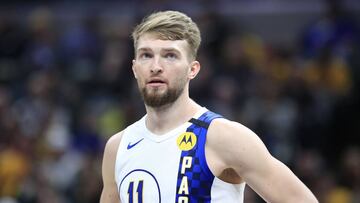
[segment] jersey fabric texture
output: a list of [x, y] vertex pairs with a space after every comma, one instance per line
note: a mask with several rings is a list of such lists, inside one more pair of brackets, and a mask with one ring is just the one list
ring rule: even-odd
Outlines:
[[128, 127], [124, 130], [117, 154], [115, 168], [115, 177], [121, 202], [124, 203], [169, 203], [173, 202], [178, 203], [225, 203], [242, 203], [245, 183], [239, 184], [230, 184], [223, 181], [214, 176], [208, 167], [205, 156], [205, 145], [208, 126], [210, 125], [211, 121], [222, 116], [209, 111], [203, 107], [191, 120], [162, 135], [158, 135], [154, 134], [147, 129], [145, 123], [146, 115], [141, 119]]

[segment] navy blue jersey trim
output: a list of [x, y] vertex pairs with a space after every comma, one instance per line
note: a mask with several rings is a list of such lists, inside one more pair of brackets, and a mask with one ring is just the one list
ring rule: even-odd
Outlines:
[[121, 181], [118, 188], [119, 199], [121, 199], [120, 192], [121, 187], [123, 182], [126, 178], [128, 176], [132, 173], [134, 172], [141, 171], [139, 172], [144, 172], [148, 174], [152, 177], [155, 182], [157, 186], [159, 198], [159, 203], [161, 203], [161, 193], [159, 184], [155, 176], [150, 172], [146, 170], [142, 169], [134, 169], [124, 176], [124, 177]]
[[[187, 151], [187, 150], [182, 151], [180, 159], [176, 192], [176, 197], [175, 202], [178, 203], [180, 198], [184, 201], [195, 203], [211, 203], [211, 188], [215, 177], [210, 170], [206, 161], [205, 154], [205, 149], [206, 139], [208, 128], [213, 119], [219, 118], [223, 117], [210, 111], [207, 111], [198, 118], [197, 119], [193, 118], [188, 122], [194, 123], [187, 128], [186, 132], [190, 132], [194, 133], [197, 138], [197, 142], [193, 148]], [[192, 157], [192, 161], [191, 168], [186, 168], [185, 173], [181, 173], [182, 166], [184, 157]], [[183, 178], [187, 178], [187, 186], [189, 194], [185, 194], [183, 189], [180, 190], [181, 187]]]
[[206, 129], [208, 129], [209, 125], [209, 123], [205, 122], [204, 121], [192, 118], [188, 121], [194, 124], [202, 127]]

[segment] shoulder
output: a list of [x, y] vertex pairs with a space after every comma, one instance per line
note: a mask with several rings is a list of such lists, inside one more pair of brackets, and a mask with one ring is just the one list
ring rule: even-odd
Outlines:
[[211, 123], [208, 130], [209, 139], [217, 141], [222, 141], [220, 140], [226, 141], [239, 140], [246, 139], [257, 138], [257, 135], [251, 130], [247, 127], [237, 122], [228, 120], [229, 119], [222, 118], [218, 118], [220, 119], [214, 119]]
[[120, 131], [122, 132], [119, 132], [110, 137], [107, 142], [105, 146], [105, 152], [103, 153], [107, 154], [111, 154], [115, 153], [116, 155], [117, 150], [122, 138], [124, 131]]
[[102, 163], [102, 174], [104, 186], [104, 188], [108, 188], [108, 187], [112, 188], [115, 184], [115, 164], [118, 146], [119, 146], [123, 133], [123, 131], [122, 131], [118, 133], [109, 138], [105, 146]]
[[265, 146], [258, 136], [251, 130], [247, 127], [237, 122], [232, 121], [225, 119], [221, 118], [213, 120], [210, 125], [208, 130], [207, 141], [207, 148], [212, 151], [221, 162], [225, 165], [231, 165], [235, 163], [242, 165], [252, 160], [251, 159], [256, 157], [260, 154], [264, 154], [268, 155], [268, 152]]
[[122, 131], [118, 133], [109, 138], [105, 146], [103, 157], [103, 169], [107, 170], [111, 170], [114, 168], [117, 154], [118, 148], [120, 144], [124, 131]]
[[136, 132], [142, 128], [142, 120], [144, 119], [141, 119], [128, 126], [123, 130], [117, 133], [110, 137], [106, 143], [104, 153], [104, 159], [106, 155], [107, 157], [108, 158], [114, 160], [116, 159], [117, 152], [120, 144], [122, 140], [126, 139], [128, 133], [129, 134], [136, 134]]

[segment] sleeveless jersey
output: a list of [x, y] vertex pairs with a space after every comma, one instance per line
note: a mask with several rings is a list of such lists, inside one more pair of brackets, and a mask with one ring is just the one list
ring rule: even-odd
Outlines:
[[117, 154], [115, 168], [115, 177], [121, 202], [124, 203], [189, 203], [233, 203], [242, 203], [245, 183], [239, 184], [229, 184], [219, 179], [213, 175], [208, 166], [205, 157], [205, 146], [207, 130], [212, 120], [221, 117], [221, 116], [202, 108], [191, 120], [183, 124], [163, 135], [155, 135], [146, 128], [145, 121], [146, 116], [128, 127], [124, 130]]

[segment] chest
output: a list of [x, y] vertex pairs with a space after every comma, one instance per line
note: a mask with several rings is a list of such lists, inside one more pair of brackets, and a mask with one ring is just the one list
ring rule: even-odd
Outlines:
[[177, 146], [175, 137], [161, 142], [156, 142], [152, 140], [140, 138], [141, 142], [135, 141], [129, 141], [120, 149], [119, 158], [116, 164], [117, 166], [116, 170], [117, 170], [118, 189], [122, 202], [142, 202], [142, 199], [146, 199], [149, 202], [174, 202], [175, 198], [178, 172], [179, 170], [181, 151]]

